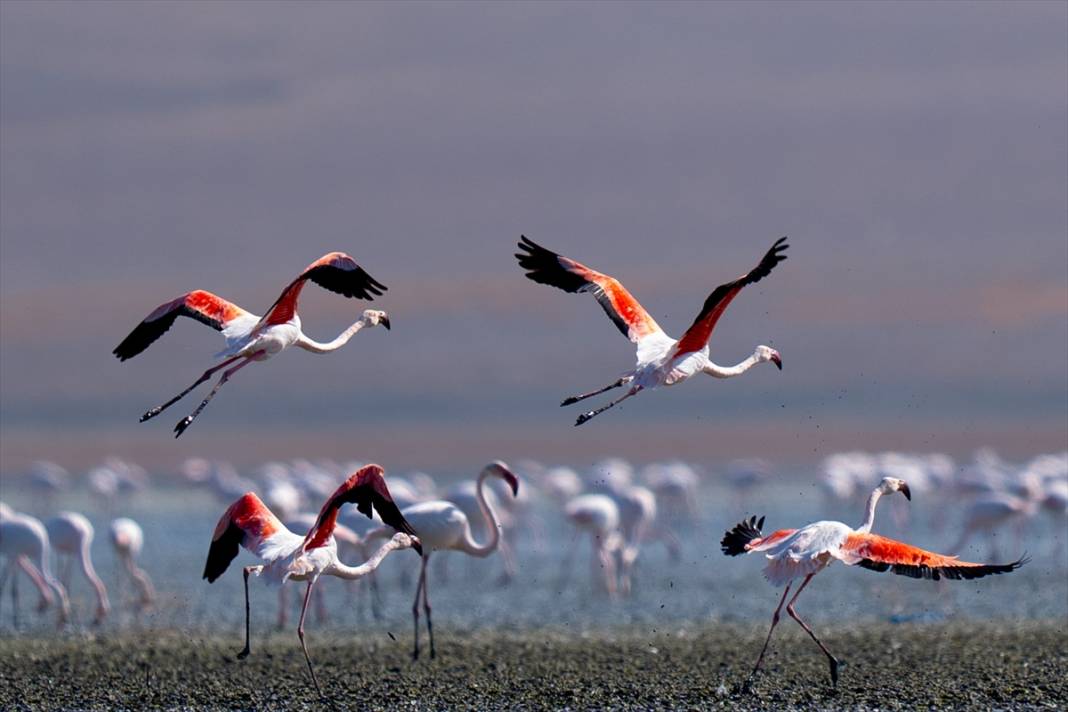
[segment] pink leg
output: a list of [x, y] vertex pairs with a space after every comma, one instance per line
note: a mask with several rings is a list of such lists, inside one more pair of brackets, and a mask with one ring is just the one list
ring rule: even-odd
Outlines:
[[781, 610], [792, 585], [788, 584], [778, 605], [773, 614], [772, 621], [766, 640], [754, 667], [743, 686], [743, 690], [747, 690], [753, 677], [760, 668], [770, 641], [774, 629], [780, 619]]
[[256, 352], [256, 353], [246, 357], [246, 360], [231, 368], [225, 371], [216, 386], [210, 391], [208, 395], [194, 411], [176, 425], [174, 430], [176, 438], [180, 437], [213, 398], [218, 391], [229, 379], [234, 374], [242, 368], [252, 362], [254, 358], [263, 352]]
[[320, 699], [324, 698], [323, 694], [317, 679], [308, 651], [305, 640], [304, 631], [304, 624], [313, 586], [314, 586], [315, 580], [309, 580], [303, 602], [300, 620], [298, 626], [298, 634], [312, 679]]
[[419, 656], [419, 606], [426, 577], [428, 554], [423, 554], [421, 562], [421, 568], [412, 609], [414, 624], [414, 639], [413, 660], [417, 660]]
[[813, 639], [828, 658], [830, 666], [830, 672], [832, 680], [832, 685], [836, 688], [838, 679], [838, 668], [839, 662], [816, 636], [809, 626], [800, 618], [794, 608], [794, 604], [800, 594], [815, 574], [808, 574], [795, 593], [793, 597], [787, 606], [787, 612]]
[[424, 559], [423, 566], [423, 573], [422, 577], [423, 581], [422, 589], [423, 599], [423, 605], [428, 631], [428, 635], [430, 642], [430, 656], [433, 660], [436, 656], [432, 625], [431, 612], [431, 608], [428, 597], [428, 575], [426, 571], [426, 559]]
[[278, 614], [276, 624], [277, 629], [284, 629], [287, 624], [288, 616], [288, 602], [287, 587], [283, 585], [279, 588], [278, 601]]
[[215, 372], [243, 356], [235, 356], [205, 371], [197, 381], [179, 394], [167, 402], [148, 411], [141, 416], [140, 422], [143, 422], [154, 417], [178, 401], [202, 383], [210, 378]]

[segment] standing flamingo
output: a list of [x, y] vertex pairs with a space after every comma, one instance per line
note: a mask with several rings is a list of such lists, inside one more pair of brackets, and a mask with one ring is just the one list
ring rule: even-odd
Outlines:
[[[381, 466], [371, 464], [360, 469], [345, 481], [325, 502], [313, 527], [302, 537], [289, 530], [254, 493], [248, 492], [232, 504], [223, 515], [215, 528], [203, 575], [211, 584], [223, 574], [243, 546], [266, 563], [244, 567], [246, 630], [245, 646], [237, 655], [242, 660], [250, 654], [250, 608], [248, 592], [248, 575], [264, 575], [269, 582], [281, 585], [288, 580], [308, 581], [297, 631], [315, 688], [322, 698], [322, 693], [305, 643], [304, 623], [314, 583], [324, 574], [350, 580], [358, 579], [374, 570], [389, 553], [397, 549], [412, 548], [422, 552], [418, 539], [407, 535], [415, 533], [391, 499]], [[333, 536], [339, 510], [345, 503], [355, 503], [360, 511], [369, 517], [374, 509], [386, 524], [401, 532], [395, 535], [361, 566], [347, 566], [338, 560], [336, 542]]]
[[263, 361], [293, 345], [315, 353], [325, 353], [341, 348], [359, 329], [380, 325], [390, 329], [389, 317], [383, 311], [365, 310], [360, 318], [330, 343], [315, 342], [303, 334], [297, 308], [298, 299], [307, 279], [345, 297], [369, 300], [385, 291], [386, 287], [375, 280], [344, 252], [331, 252], [311, 263], [299, 276], [287, 285], [265, 316], [259, 317], [207, 291], [195, 290], [162, 305], [149, 314], [112, 352], [122, 361], [138, 355], [170, 328], [178, 316], [190, 317], [221, 331], [227, 342], [227, 348], [216, 355], [226, 360], [205, 371], [197, 381], [169, 401], [148, 411], [141, 416], [141, 423], [154, 417], [179, 400], [219, 370], [235, 362], [240, 363], [225, 371], [219, 381], [195, 410], [175, 426], [175, 437], [179, 437], [207, 405], [222, 386], [235, 373], [253, 361]]
[[837, 686], [839, 662], [795, 611], [794, 603], [813, 577], [836, 560], [880, 572], [890, 570], [896, 574], [919, 578], [938, 580], [942, 578], [970, 580], [988, 575], [1011, 572], [1029, 561], [1025, 556], [1009, 564], [979, 564], [960, 561], [955, 557], [933, 553], [895, 540], [870, 533], [877, 503], [883, 495], [899, 491], [910, 501], [911, 491], [903, 480], [887, 477], [873, 490], [868, 500], [864, 522], [856, 529], [836, 521], [819, 521], [798, 529], [778, 530], [765, 537], [760, 531], [765, 518], [744, 520], [726, 533], [721, 542], [722, 552], [731, 556], [764, 550], [769, 561], [763, 573], [772, 585], [786, 585], [782, 598], [774, 613], [767, 638], [755, 665], [746, 682], [746, 686], [759, 669], [793, 580], [801, 576], [805, 577], [786, 607], [788, 613], [812, 638], [828, 658], [832, 685]]
[[83, 574], [94, 590], [98, 602], [93, 624], [101, 624], [110, 611], [110, 604], [104, 583], [96, 573], [91, 557], [91, 546], [94, 535], [94, 528], [87, 518], [78, 513], [68, 511], [51, 518], [45, 523], [50, 543], [58, 558], [62, 555], [65, 559], [62, 578], [66, 588], [70, 588], [70, 574], [74, 558], [77, 558]]
[[[452, 502], [441, 500], [427, 501], [412, 505], [401, 511], [405, 519], [410, 523], [423, 545], [420, 575], [412, 608], [414, 623], [414, 637], [413, 660], [419, 657], [419, 607], [422, 600], [430, 643], [430, 657], [436, 657], [428, 592], [427, 567], [430, 556], [434, 551], [449, 550], [459, 551], [474, 557], [485, 558], [497, 550], [500, 539], [499, 521], [495, 512], [487, 503], [484, 492], [484, 484], [487, 478], [496, 477], [506, 481], [514, 496], [518, 490], [519, 480], [503, 462], [496, 461], [483, 468], [477, 480], [477, 498], [489, 537], [485, 543], [479, 544], [473, 538], [469, 521], [466, 515]], [[380, 532], [372, 532], [369, 539]]]
[[740, 375], [759, 363], [772, 362], [781, 370], [782, 364], [779, 352], [761, 344], [749, 358], [732, 367], [715, 365], [709, 358], [709, 338], [724, 310], [743, 288], [766, 277], [776, 265], [787, 258], [783, 253], [788, 247], [786, 236], [776, 241], [755, 268], [737, 279], [717, 287], [706, 300], [697, 318], [678, 341], [667, 336], [652, 317], [618, 280], [544, 248], [523, 236], [519, 244], [520, 252], [515, 255], [529, 279], [570, 292], [591, 292], [612, 321], [637, 346], [637, 366], [610, 384], [597, 390], [567, 398], [560, 405], [566, 406], [621, 386], [632, 384], [624, 395], [597, 409], [581, 414], [576, 421], [577, 426], [645, 389], [676, 385], [701, 372], [720, 379]]
[[[615, 556], [623, 547], [624, 542], [620, 529], [620, 512], [616, 501], [607, 495], [601, 494], [587, 494], [576, 497], [568, 502], [565, 508], [565, 516], [576, 527], [576, 531], [581, 530], [590, 533], [592, 549], [591, 573], [595, 582], [599, 569], [603, 578], [603, 587], [609, 598], [615, 598], [617, 594], [617, 580]], [[573, 543], [566, 552], [562, 568], [561, 586], [570, 572], [571, 558], [575, 550]]]
[[112, 520], [110, 527], [110, 539], [117, 556], [122, 563], [125, 570], [140, 592], [138, 605], [141, 611], [150, 610], [155, 600], [155, 590], [151, 580], [147, 573], [136, 564], [136, 559], [141, 553], [143, 546], [143, 530], [137, 522], [130, 518], [122, 517]]
[[60, 582], [53, 577], [49, 563], [50, 549], [48, 534], [43, 524], [34, 517], [8, 510], [0, 521], [0, 552], [6, 560], [4, 571], [0, 578], [0, 594], [9, 575], [13, 576], [12, 587], [13, 619], [16, 625], [18, 609], [17, 594], [17, 572], [13, 571], [13, 566], [17, 565], [27, 573], [41, 592], [42, 608], [51, 604], [52, 596], [49, 589], [54, 592], [60, 603], [57, 625], [61, 627], [69, 620], [70, 610], [66, 591]]

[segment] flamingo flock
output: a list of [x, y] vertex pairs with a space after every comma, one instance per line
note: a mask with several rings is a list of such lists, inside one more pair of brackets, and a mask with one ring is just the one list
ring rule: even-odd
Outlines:
[[[245, 640], [238, 659], [251, 655], [250, 576], [279, 588], [279, 627], [286, 626], [285, 592], [290, 581], [306, 583], [296, 632], [315, 692], [325, 697], [305, 636], [309, 603], [322, 592], [322, 577], [370, 583], [376, 618], [386, 584], [378, 569], [392, 552], [411, 548], [421, 556], [412, 605], [414, 661], [421, 657], [420, 617], [424, 617], [430, 658], [437, 658], [429, 590], [431, 555], [457, 551], [476, 561], [499, 553], [503, 571], [497, 582], [502, 597], [523, 574], [525, 562], [545, 551], [548, 530], [572, 532], [564, 550], [546, 554], [564, 562], [558, 586], [610, 607], [642, 600], [644, 563], [658, 556], [652, 544], [663, 544], [665, 557], [685, 575], [687, 552], [708, 547], [693, 534], [713, 515], [698, 505], [700, 492], [716, 474], [682, 461], [647, 463], [641, 469], [618, 457], [605, 458], [588, 465], [490, 461], [476, 477], [447, 489], [426, 473], [390, 474], [377, 464], [304, 459], [268, 462], [244, 472], [226, 462], [190, 457], [176, 470], [184, 492], [213, 496], [225, 509], [210, 535], [202, 576], [210, 585], [221, 578], [243, 548], [260, 562], [243, 566]], [[1045, 512], [1061, 527], [1068, 518], [1068, 453], [1039, 456], [1020, 467], [1008, 464], [991, 451], [981, 451], [963, 468], [943, 454], [853, 452], [829, 454], [821, 464], [824, 503], [829, 509], [859, 506], [866, 488], [877, 482], [864, 501], [864, 518], [857, 528], [830, 519], [763, 534], [764, 517], [748, 516], [724, 534], [719, 546], [728, 557], [757, 552], [766, 556], [765, 578], [784, 589], [762, 648], [744, 686], [760, 671], [783, 607], [827, 657], [832, 687], [839, 683], [839, 662], [794, 607], [814, 576], [835, 562], [920, 579], [973, 579], [1016, 571], [1029, 560], [1024, 554], [1007, 563], [970, 563], [955, 556], [976, 537], [1014, 528], [1018, 550], [1029, 524]], [[79, 478], [54, 462], [34, 462], [28, 478], [38, 508], [55, 513], [43, 521], [0, 502], [0, 600], [10, 584], [13, 624], [18, 628], [18, 580], [27, 577], [39, 593], [39, 610], [57, 607], [56, 626], [67, 627], [78, 608], [70, 593], [75, 562], [96, 600], [91, 625], [104, 626], [113, 605], [93, 562], [94, 526], [87, 515], [55, 506], [84, 479], [97, 513], [111, 519], [107, 532], [123, 602], [131, 591], [138, 616], [152, 611], [162, 597], [147, 570], [145, 530], [130, 516], [112, 516], [137, 505], [141, 493], [153, 487], [146, 471], [121, 458], [109, 458]], [[754, 268], [714, 289], [680, 339], [672, 339], [619, 281], [523, 237], [515, 256], [527, 279], [572, 293], [589, 292], [636, 350], [636, 365], [603, 388], [568, 397], [559, 405], [568, 406], [620, 387], [624, 394], [576, 418], [577, 427], [641, 392], [677, 385], [699, 374], [728, 379], [768, 362], [783, 370], [779, 351], [763, 344], [733, 367], [711, 361], [710, 339], [726, 308], [745, 287], [760, 282], [786, 260], [787, 238], [776, 239]], [[331, 342], [321, 343], [305, 336], [297, 309], [302, 289], [309, 281], [350, 299], [373, 300], [387, 290], [346, 253], [333, 251], [308, 264], [260, 317], [207, 291], [195, 290], [159, 305], [112, 351], [122, 362], [143, 352], [184, 315], [222, 332], [227, 347], [215, 356], [221, 360], [180, 393], [141, 415], [142, 423], [157, 416], [222, 370], [221, 376], [197, 407], [174, 427], [175, 438], [182, 436], [234, 373], [295, 346], [319, 355], [338, 350], [362, 329], [391, 324], [387, 312], [370, 308]], [[936, 553], [872, 532], [879, 500], [897, 492], [910, 501], [914, 493], [954, 502], [951, 508], [940, 507], [930, 529], [940, 532], [958, 520], [959, 536], [949, 555]], [[728, 462], [718, 485], [736, 494], [730, 508], [742, 511], [778, 478], [774, 466], [759, 456]], [[589, 585], [570, 581], [570, 559], [589, 540], [592, 573]], [[892, 511], [898, 529], [910, 527], [908, 509]], [[328, 606], [319, 598], [320, 624]]]

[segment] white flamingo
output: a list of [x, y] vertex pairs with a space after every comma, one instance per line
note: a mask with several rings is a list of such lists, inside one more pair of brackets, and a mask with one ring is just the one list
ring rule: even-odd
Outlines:
[[140, 611], [147, 611], [153, 606], [156, 596], [154, 586], [148, 574], [136, 564], [136, 560], [140, 555], [143, 548], [144, 538], [142, 528], [135, 520], [125, 517], [121, 517], [113, 520], [110, 525], [110, 540], [117, 557], [139, 592], [138, 604]]
[[414, 636], [413, 659], [417, 659], [420, 653], [419, 638], [419, 610], [421, 601], [426, 618], [431, 658], [436, 656], [428, 591], [427, 567], [431, 554], [435, 551], [458, 551], [477, 558], [485, 558], [497, 550], [500, 539], [499, 521], [496, 513], [487, 503], [484, 489], [486, 480], [491, 477], [501, 478], [507, 483], [513, 494], [518, 491], [519, 483], [517, 478], [503, 462], [496, 461], [483, 468], [477, 480], [477, 498], [489, 537], [486, 542], [479, 544], [472, 536], [470, 523], [464, 512], [451, 502], [443, 500], [432, 500], [409, 506], [401, 512], [423, 544], [420, 574], [412, 609], [414, 622]]
[[[50, 564], [50, 548], [47, 531], [42, 523], [34, 517], [9, 510], [0, 521], [0, 552], [6, 560], [4, 571], [0, 578], [0, 594], [8, 577], [12, 576], [13, 619], [17, 627], [18, 604], [17, 599], [17, 572], [13, 571], [13, 566], [20, 566], [38, 586], [44, 605], [51, 605], [53, 592], [60, 602], [57, 625], [61, 627], [69, 620], [70, 608], [65, 588], [52, 574]], [[20, 562], [26, 562], [33, 566], [26, 566]]]
[[[617, 576], [615, 558], [623, 545], [623, 538], [619, 531], [620, 517], [618, 505], [611, 497], [603, 494], [585, 494], [572, 499], [565, 507], [565, 515], [578, 531], [584, 531], [590, 535], [592, 551], [591, 570], [595, 589], [599, 588], [597, 582], [599, 573], [604, 592], [611, 598], [615, 598], [617, 594]], [[564, 556], [561, 583], [569, 574], [571, 558], [576, 548], [572, 542]]]
[[[314, 584], [323, 574], [353, 581], [368, 574], [392, 551], [411, 547], [420, 550], [419, 542], [411, 535], [415, 533], [392, 501], [380, 466], [372, 464], [362, 468], [342, 484], [324, 504], [314, 526], [303, 537], [288, 530], [254, 493], [248, 492], [230, 506], [223, 515], [215, 528], [203, 576], [210, 584], [222, 575], [243, 546], [266, 563], [244, 567], [246, 627], [245, 647], [237, 656], [242, 660], [250, 654], [250, 610], [248, 594], [249, 575], [263, 576], [269, 582], [281, 585], [290, 580], [307, 582], [298, 628], [298, 635], [312, 680], [321, 698], [322, 694], [305, 642], [304, 623]], [[373, 508], [387, 525], [398, 531], [370, 560], [359, 566], [348, 566], [338, 559], [336, 542], [333, 536], [339, 510], [345, 503], [354, 503], [363, 514], [370, 516]]]
[[45, 524], [51, 546], [57, 554], [57, 560], [61, 554], [65, 558], [63, 579], [65, 587], [69, 589], [70, 573], [75, 557], [77, 559], [83, 574], [94, 590], [97, 600], [94, 624], [101, 624], [110, 612], [110, 604], [104, 583], [96, 573], [91, 556], [91, 546], [94, 535], [94, 528], [87, 518], [79, 513], [66, 511], [48, 519]]
[[565, 399], [561, 405], [566, 406], [618, 387], [630, 386], [624, 395], [599, 408], [581, 414], [574, 425], [579, 425], [643, 390], [676, 385], [699, 373], [721, 378], [738, 376], [759, 363], [772, 362], [781, 370], [782, 364], [779, 352], [761, 344], [749, 358], [731, 367], [720, 366], [710, 361], [708, 341], [717, 322], [729, 304], [745, 286], [761, 281], [780, 262], [788, 258], [783, 253], [788, 247], [785, 236], [776, 241], [755, 268], [738, 278], [716, 288], [706, 300], [696, 319], [679, 340], [670, 338], [635, 298], [615, 279], [544, 248], [523, 236], [519, 244], [520, 252], [515, 255], [529, 279], [570, 292], [591, 292], [617, 328], [637, 347], [637, 366], [614, 382], [600, 389]]
[[722, 551], [729, 556], [766, 551], [765, 577], [774, 586], [786, 585], [783, 595], [774, 613], [767, 638], [755, 665], [746, 682], [746, 686], [759, 669], [793, 581], [797, 578], [804, 577], [786, 608], [789, 615], [808, 633], [828, 659], [832, 684], [837, 686], [839, 662], [795, 611], [794, 603], [814, 576], [835, 561], [880, 572], [890, 570], [896, 574], [919, 578], [938, 580], [942, 578], [970, 580], [988, 575], [1010, 572], [1027, 562], [1025, 558], [1009, 564], [975, 564], [920, 549], [910, 545], [871, 533], [877, 504], [882, 496], [899, 491], [908, 499], [912, 497], [905, 481], [894, 478], [884, 478], [869, 496], [862, 524], [855, 529], [837, 521], [819, 521], [797, 529], [783, 529], [764, 537], [760, 530], [765, 519], [753, 517], [742, 522], [726, 533], [721, 542]]
[[123, 361], [138, 355], [170, 328], [178, 316], [188, 316], [223, 333], [228, 347], [216, 356], [224, 359], [221, 363], [205, 371], [199, 379], [175, 397], [143, 414], [142, 422], [154, 417], [179, 400], [218, 371], [234, 363], [239, 363], [224, 371], [219, 381], [195, 410], [175, 426], [175, 438], [183, 433], [234, 373], [250, 363], [265, 360], [293, 345], [314, 353], [326, 353], [342, 347], [362, 328], [382, 325], [389, 329], [390, 323], [385, 311], [365, 310], [360, 318], [330, 343], [318, 343], [303, 334], [297, 310], [298, 299], [306, 282], [310, 280], [329, 290], [351, 298], [370, 299], [383, 293], [387, 288], [375, 280], [349, 256], [341, 252], [331, 252], [311, 263], [299, 276], [287, 285], [265, 316], [259, 317], [209, 292], [201, 290], [192, 291], [157, 307], [113, 350], [114, 355]]

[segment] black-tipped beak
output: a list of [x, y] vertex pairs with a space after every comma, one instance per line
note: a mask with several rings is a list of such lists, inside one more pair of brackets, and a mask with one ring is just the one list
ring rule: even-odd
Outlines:
[[907, 500], [911, 501], [911, 493], [909, 488], [907, 484], [902, 484], [900, 488], [900, 492], [905, 496]]
[[387, 330], [391, 330], [391, 324], [388, 316], [383, 315], [380, 319], [380, 324], [384, 326]]
[[772, 355], [771, 360], [781, 372], [783, 367], [782, 364], [782, 360], [780, 355], [776, 353], [776, 354]]
[[423, 553], [423, 549], [420, 540], [415, 536], [410, 535], [411, 540], [412, 544], [412, 548], [421, 556]]

